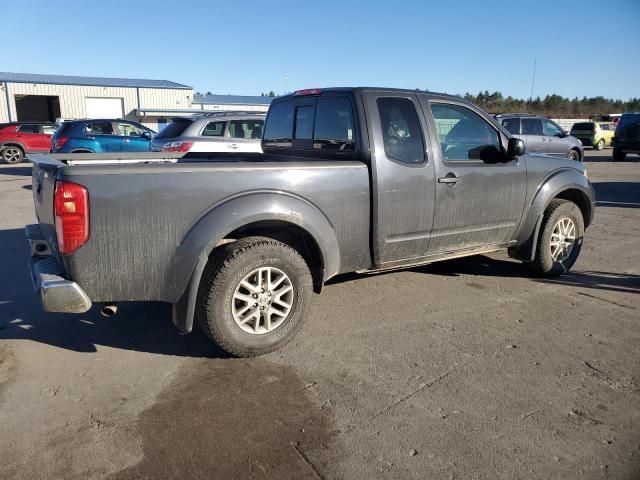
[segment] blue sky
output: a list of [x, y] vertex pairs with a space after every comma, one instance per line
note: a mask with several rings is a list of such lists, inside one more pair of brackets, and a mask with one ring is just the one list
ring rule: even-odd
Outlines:
[[449, 0], [404, 2], [400, 1], [279, 1], [263, 2], [193, 1], [50, 1], [0, 0], [0, 18], [3, 26], [0, 71], [164, 79], [186, 84], [202, 92], [255, 95], [272, 89], [279, 92], [311, 87], [368, 85], [425, 89], [456, 93], [500, 90], [505, 95], [527, 98], [530, 94], [533, 62], [537, 60], [534, 95], [602, 96], [625, 99], [640, 96], [640, 0], [524, 0], [499, 1]]

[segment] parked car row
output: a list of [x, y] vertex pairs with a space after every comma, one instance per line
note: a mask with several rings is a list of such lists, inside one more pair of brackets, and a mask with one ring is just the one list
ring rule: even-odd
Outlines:
[[0, 158], [6, 163], [21, 163], [29, 153], [100, 153], [156, 151], [177, 152], [189, 152], [194, 154], [227, 153], [261, 153], [261, 142], [265, 113], [217, 112], [209, 114], [175, 118], [157, 134], [149, 128], [134, 121], [123, 119], [98, 119], [68, 120], [63, 122], [58, 126], [52, 123], [34, 122], [14, 122], [0, 125]]
[[577, 161], [582, 161], [584, 157], [584, 147], [580, 140], [572, 136], [553, 121], [542, 116], [526, 114], [500, 114], [495, 116], [496, 120], [511, 133], [524, 141], [528, 152], [541, 153], [559, 157], [565, 157]]
[[[265, 114], [241, 112], [217, 112], [201, 115], [175, 118], [157, 134], [147, 127], [136, 122], [123, 119], [92, 119], [65, 121], [58, 127], [53, 123], [33, 122], [14, 122], [0, 125], [0, 159], [6, 163], [21, 163], [28, 153], [96, 153], [153, 151], [158, 152], [182, 152], [195, 156], [216, 153], [260, 153]], [[558, 124], [542, 116], [527, 114], [506, 113], [495, 116], [496, 121], [516, 137], [523, 140], [529, 152], [568, 158], [577, 161], [583, 161], [585, 145], [601, 151], [605, 146], [614, 146], [613, 161], [623, 161], [628, 153], [640, 153], [640, 113], [624, 113], [617, 125], [612, 122], [581, 122], [574, 124], [570, 132], [564, 131]]]

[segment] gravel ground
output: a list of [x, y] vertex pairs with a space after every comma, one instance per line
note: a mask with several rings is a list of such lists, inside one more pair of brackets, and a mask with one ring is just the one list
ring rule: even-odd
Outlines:
[[45, 314], [31, 290], [26, 264], [28, 250], [21, 228], [34, 220], [28, 167], [0, 166], [0, 478], [236, 478], [353, 479], [496, 478], [629, 479], [640, 477], [640, 163], [606, 163], [611, 151], [587, 152], [588, 172], [597, 189], [599, 209], [573, 273], [547, 282], [529, 277], [522, 265], [501, 254], [461, 259], [400, 272], [371, 276], [348, 275], [335, 280], [314, 301], [307, 324], [298, 337], [281, 351], [251, 360], [226, 358], [199, 333], [179, 335], [171, 325], [169, 308], [160, 304], [124, 304], [115, 318], [103, 319], [95, 308], [83, 315]]

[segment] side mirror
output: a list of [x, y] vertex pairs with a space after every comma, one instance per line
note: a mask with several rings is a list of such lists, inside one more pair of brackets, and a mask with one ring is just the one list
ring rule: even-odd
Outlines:
[[150, 132], [145, 130], [143, 132], [141, 136], [146, 139], [149, 140], [151, 140], [152, 136]]
[[513, 137], [509, 139], [507, 151], [507, 161], [513, 160], [522, 155], [526, 152], [525, 144], [523, 140], [518, 138]]
[[564, 130], [562, 134], [562, 138], [570, 136], [570, 132], [565, 130]]

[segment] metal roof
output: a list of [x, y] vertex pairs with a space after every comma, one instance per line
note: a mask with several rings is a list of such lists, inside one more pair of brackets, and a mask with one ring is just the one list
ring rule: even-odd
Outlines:
[[52, 84], [67, 85], [90, 86], [119, 87], [132, 87], [149, 88], [172, 89], [184, 89], [191, 90], [191, 87], [166, 80], [136, 79], [118, 78], [94, 77], [36, 74], [4, 72], [0, 72], [0, 82], [17, 83]]
[[275, 97], [259, 96], [220, 95], [208, 95], [194, 94], [193, 103], [229, 105], [269, 105]]

